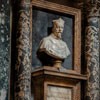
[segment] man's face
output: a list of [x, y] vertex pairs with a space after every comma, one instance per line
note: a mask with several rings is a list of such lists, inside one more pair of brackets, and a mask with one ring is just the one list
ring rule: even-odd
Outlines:
[[53, 28], [54, 34], [57, 38], [61, 38], [61, 33], [63, 32], [64, 26], [61, 22], [61, 24], [59, 23], [55, 23]]

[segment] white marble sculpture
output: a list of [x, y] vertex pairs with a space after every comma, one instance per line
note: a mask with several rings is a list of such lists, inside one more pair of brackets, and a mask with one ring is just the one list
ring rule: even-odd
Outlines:
[[60, 18], [59, 19], [53, 20], [53, 26], [52, 33], [48, 36], [42, 39], [40, 43], [38, 51], [40, 52], [44, 52], [51, 56], [55, 58], [62, 59], [68, 58], [66, 57], [70, 55], [70, 53], [69, 49], [67, 45], [62, 39], [61, 35], [63, 31], [64, 27], [64, 20]]

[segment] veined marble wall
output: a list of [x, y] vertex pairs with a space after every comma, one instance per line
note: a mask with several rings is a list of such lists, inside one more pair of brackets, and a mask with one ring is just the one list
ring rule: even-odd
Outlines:
[[10, 63], [10, 7], [9, 0], [0, 0], [0, 100], [8, 100], [8, 94], [9, 92], [8, 93], [9, 88], [8, 90], [9, 84], [9, 79]]

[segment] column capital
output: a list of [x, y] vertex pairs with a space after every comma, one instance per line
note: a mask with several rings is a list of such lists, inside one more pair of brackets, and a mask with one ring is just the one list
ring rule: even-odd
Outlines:
[[89, 0], [85, 2], [86, 6], [85, 5], [86, 13], [88, 18], [91, 17], [100, 17], [100, 0]]

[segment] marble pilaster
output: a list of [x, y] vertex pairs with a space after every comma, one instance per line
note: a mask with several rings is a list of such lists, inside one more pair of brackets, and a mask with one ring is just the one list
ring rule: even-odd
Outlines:
[[31, 96], [31, 42], [30, 35], [31, 37], [30, 20], [30, 0], [17, 0], [18, 7], [17, 11], [18, 9], [18, 14], [17, 19], [18, 23], [17, 24], [17, 31], [16, 35], [17, 33], [16, 40], [16, 59], [15, 72], [16, 76], [15, 83], [15, 95], [14, 99], [17, 100], [30, 100]]
[[99, 81], [100, 77], [99, 76], [100, 72], [99, 65], [99, 31], [100, 33], [99, 29], [100, 15], [99, 13], [100, 9], [98, 6], [97, 2], [94, 1], [94, 0], [90, 0], [92, 1], [87, 3], [88, 7], [86, 7], [87, 9], [87, 24], [86, 28], [85, 32], [86, 30], [85, 46], [85, 56], [87, 71], [88, 79], [86, 85], [86, 93], [85, 100], [100, 100], [100, 93], [99, 95], [100, 88]]

